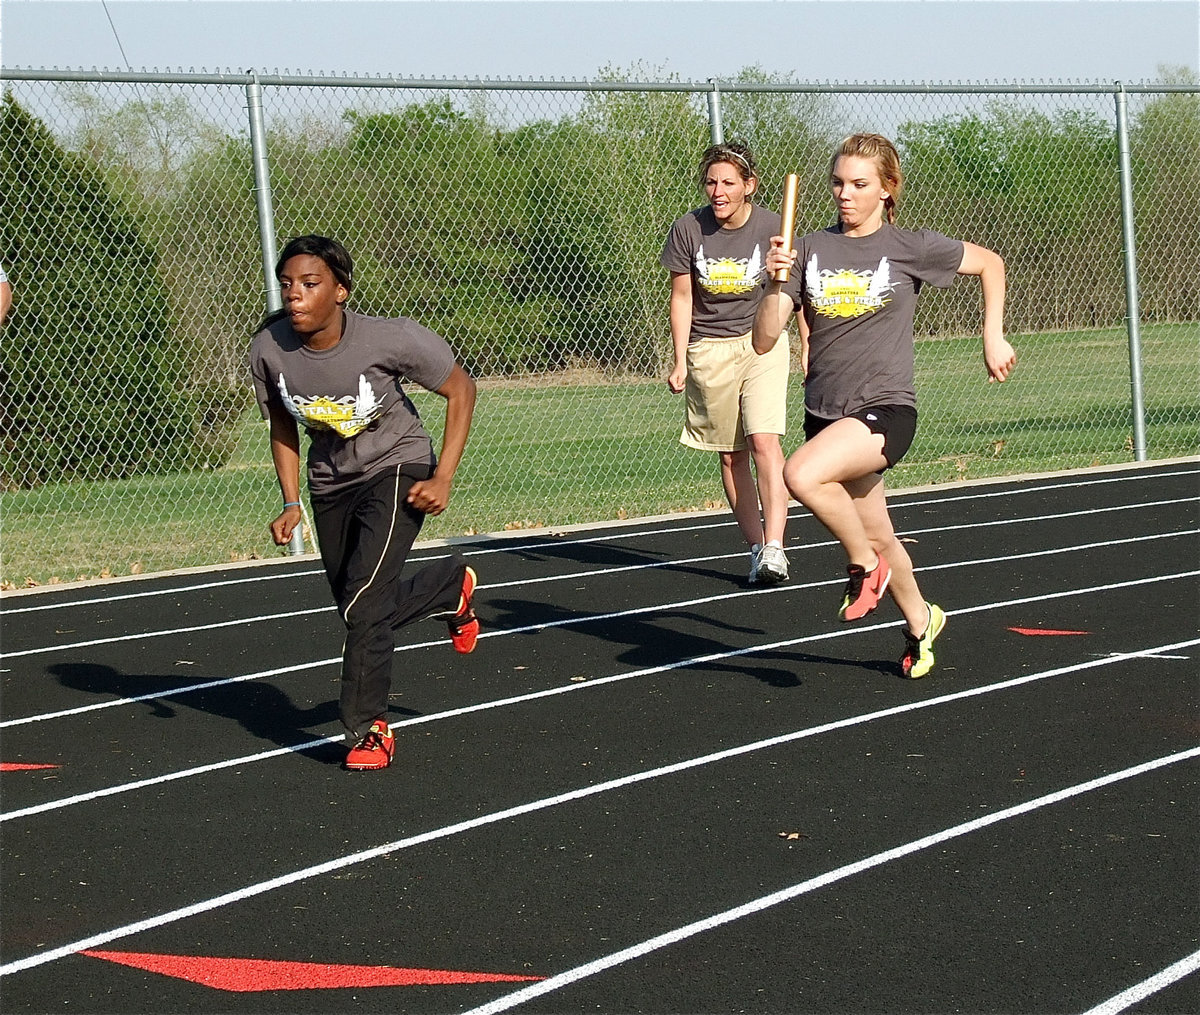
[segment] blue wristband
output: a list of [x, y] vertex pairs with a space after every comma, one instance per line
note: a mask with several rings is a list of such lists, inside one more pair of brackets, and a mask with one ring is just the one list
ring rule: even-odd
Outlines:
[[286, 502], [282, 505], [285, 509], [292, 506], [301, 506], [301, 502]]

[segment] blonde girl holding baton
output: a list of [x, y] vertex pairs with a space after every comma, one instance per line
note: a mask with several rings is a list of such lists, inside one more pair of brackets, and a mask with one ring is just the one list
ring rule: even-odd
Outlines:
[[913, 231], [895, 226], [895, 211], [904, 181], [895, 145], [881, 135], [863, 133], [843, 139], [831, 158], [829, 179], [839, 218], [836, 226], [801, 237], [795, 250], [787, 249], [782, 236], [774, 237], [767, 258], [768, 272], [795, 265], [786, 283], [770, 282], [755, 319], [753, 340], [756, 353], [769, 354], [788, 318], [798, 312], [807, 342], [805, 442], [788, 460], [783, 473], [789, 492], [815, 515], [841, 543], [848, 559], [848, 579], [838, 616], [846, 622], [862, 618], [875, 609], [888, 590], [907, 623], [900, 671], [910, 679], [925, 676], [934, 664], [933, 642], [945, 626], [944, 610], [926, 600], [917, 583], [909, 555], [896, 536], [887, 509], [883, 475], [905, 455], [915, 435], [917, 413], [913, 377], [913, 321], [917, 298], [924, 284], [948, 288], [960, 274], [980, 277], [983, 300], [983, 357], [989, 381], [1004, 382], [1016, 364], [1015, 351], [1003, 335], [1004, 261], [992, 250], [926, 230]]

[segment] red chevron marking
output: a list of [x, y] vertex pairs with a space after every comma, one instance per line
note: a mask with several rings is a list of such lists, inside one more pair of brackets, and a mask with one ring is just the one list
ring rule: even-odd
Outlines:
[[87, 950], [81, 954], [223, 990], [239, 992], [428, 985], [446, 985], [491, 982], [523, 982], [545, 979], [538, 976], [379, 966], [342, 965], [305, 962]]

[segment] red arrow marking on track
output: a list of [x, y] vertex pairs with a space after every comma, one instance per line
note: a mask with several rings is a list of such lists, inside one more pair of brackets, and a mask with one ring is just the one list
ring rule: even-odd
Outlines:
[[1045, 629], [1036, 629], [1017, 627], [1009, 627], [1008, 630], [1026, 636], [1058, 636], [1087, 635], [1091, 633], [1087, 631]]
[[13, 763], [0, 763], [0, 772], [21, 771], [48, 769], [58, 768], [60, 766], [53, 764], [35, 764]]
[[87, 950], [81, 954], [223, 990], [237, 992], [428, 985], [443, 985], [494, 982], [525, 982], [545, 979], [538, 976], [376, 966], [337, 965], [320, 963]]

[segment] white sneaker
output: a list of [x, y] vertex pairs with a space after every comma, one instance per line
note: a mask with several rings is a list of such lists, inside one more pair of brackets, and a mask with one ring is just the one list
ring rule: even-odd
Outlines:
[[760, 558], [762, 547], [758, 544], [752, 544], [749, 553], [750, 560], [749, 564], [748, 583], [752, 585], [757, 582], [760, 565]]
[[768, 544], [762, 548], [759, 554], [756, 580], [774, 583], [785, 582], [789, 577], [788, 563], [784, 550], [778, 546]]

